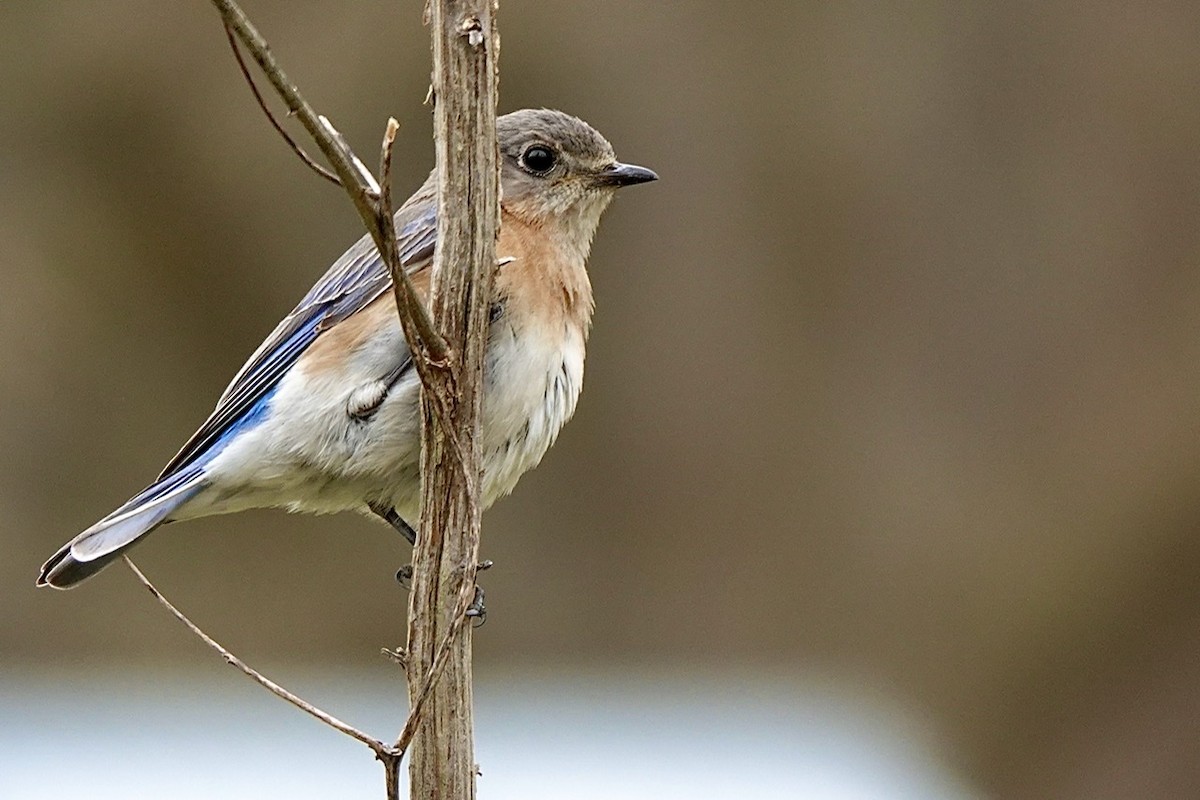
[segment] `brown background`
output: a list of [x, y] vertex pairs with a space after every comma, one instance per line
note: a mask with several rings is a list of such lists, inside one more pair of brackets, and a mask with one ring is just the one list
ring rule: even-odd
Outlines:
[[[493, 619], [477, 638], [481, 671], [545, 664], [830, 674], [898, 699], [936, 729], [956, 767], [991, 797], [1182, 797], [1200, 794], [1200, 234], [1200, 5], [1025, 3], [573, 2], [503, 3], [502, 109], [557, 106], [593, 122], [628, 160], [656, 168], [664, 180], [624, 194], [606, 215], [590, 263], [599, 304], [581, 408], [544, 464], [486, 518], [485, 555], [499, 564], [486, 580]], [[7, 667], [165, 670], [202, 656], [118, 569], [72, 594], [34, 593], [35, 568], [53, 549], [144, 484], [204, 416], [241, 361], [359, 230], [348, 202], [300, 167], [254, 107], [206, 2], [0, 3], [0, 397], [0, 582], [0, 656]], [[378, 646], [395, 642], [404, 597], [390, 579], [406, 554], [385, 528], [353, 517], [309, 518], [264, 512], [188, 524], [159, 534], [137, 557], [162, 586], [246, 657], [323, 666], [375, 663]], [[431, 167], [427, 38], [418, 3], [258, 2], [246, 5], [310, 100], [372, 161], [388, 114], [402, 121], [397, 185], [410, 192]]]

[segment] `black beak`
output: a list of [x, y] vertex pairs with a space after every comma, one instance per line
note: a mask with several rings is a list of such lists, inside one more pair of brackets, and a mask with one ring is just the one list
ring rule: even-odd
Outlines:
[[644, 183], [658, 180], [658, 175], [650, 169], [630, 164], [616, 163], [597, 173], [597, 180], [602, 185], [620, 187]]

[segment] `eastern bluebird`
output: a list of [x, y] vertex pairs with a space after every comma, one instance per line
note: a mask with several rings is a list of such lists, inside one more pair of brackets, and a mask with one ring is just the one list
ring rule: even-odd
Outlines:
[[[210, 416], [150, 486], [66, 544], [43, 565], [37, 584], [66, 589], [99, 571], [161, 524], [265, 506], [317, 513], [353, 510], [382, 517], [412, 540], [416, 537], [406, 520], [415, 519], [419, 504], [419, 383], [396, 315], [389, 274], [371, 240], [365, 236], [340, 257], [235, 375]], [[497, 254], [507, 260], [497, 273], [486, 361], [482, 424], [483, 508], [512, 490], [520, 476], [538, 463], [574, 410], [581, 388], [593, 299], [585, 264], [599, 220], [617, 188], [655, 180], [654, 171], [617, 162], [611, 144], [584, 121], [554, 110], [523, 110], [499, 117], [497, 125], [501, 162], [502, 212]], [[436, 239], [436, 188], [433, 174], [395, 215], [403, 263], [420, 293], [427, 294]]]

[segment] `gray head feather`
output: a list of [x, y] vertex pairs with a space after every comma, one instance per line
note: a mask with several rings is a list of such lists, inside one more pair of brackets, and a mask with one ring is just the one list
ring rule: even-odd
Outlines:
[[641, 170], [638, 178], [622, 180], [614, 179], [615, 170], [623, 167], [616, 160], [612, 146], [602, 135], [584, 121], [559, 111], [544, 109], [526, 109], [501, 116], [496, 120], [501, 159], [502, 204], [505, 211], [537, 226], [555, 225], [585, 254], [603, 211], [619, 186], [653, 179], [653, 172], [635, 167], [625, 169]]

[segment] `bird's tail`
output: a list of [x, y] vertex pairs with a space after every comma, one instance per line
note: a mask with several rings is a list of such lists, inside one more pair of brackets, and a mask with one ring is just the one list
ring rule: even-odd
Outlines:
[[161, 479], [66, 544], [42, 566], [37, 585], [63, 589], [70, 588], [98, 572], [158, 526], [170, 520], [172, 514], [206, 487], [203, 470], [193, 467]]

